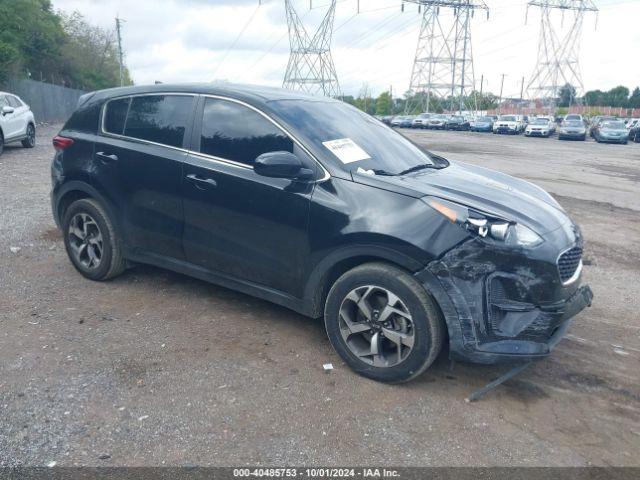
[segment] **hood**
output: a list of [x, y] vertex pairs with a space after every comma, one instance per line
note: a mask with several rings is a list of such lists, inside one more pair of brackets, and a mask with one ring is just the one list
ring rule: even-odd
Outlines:
[[450, 166], [439, 170], [432, 169], [424, 170], [418, 173], [400, 177], [386, 176], [372, 176], [364, 174], [353, 174], [353, 181], [417, 197], [432, 196], [443, 198], [505, 219], [526, 225], [541, 235], [571, 224], [570, 220], [556, 201], [544, 190], [528, 182], [491, 170], [459, 162], [450, 162]]

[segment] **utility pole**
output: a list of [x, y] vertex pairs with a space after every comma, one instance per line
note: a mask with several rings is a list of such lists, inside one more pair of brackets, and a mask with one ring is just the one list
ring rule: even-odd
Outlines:
[[293, 5], [292, 0], [285, 0], [285, 6], [289, 33], [290, 49], [290, 56], [283, 83], [283, 88], [304, 91], [308, 93], [322, 95], [336, 98], [341, 96], [336, 70], [332, 59], [330, 47], [332, 38], [336, 6], [337, 0], [332, 0], [324, 18], [313, 37], [309, 36]]
[[500, 91], [500, 97], [498, 107], [498, 112], [499, 116], [501, 114], [502, 102], [503, 94], [504, 80], [506, 76], [506, 74], [502, 74], [501, 86]]
[[523, 104], [524, 86], [525, 78], [524, 76], [522, 77], [521, 88], [520, 103], [519, 107], [520, 113], [523, 114], [524, 110]]
[[[530, 6], [539, 8], [541, 14], [540, 33], [536, 66], [527, 87], [527, 93], [530, 98], [545, 100], [549, 103], [550, 108], [554, 107], [561, 87], [566, 84], [572, 85], [576, 89], [578, 96], [585, 91], [579, 62], [582, 31], [585, 14], [590, 12], [598, 14], [598, 9], [593, 0], [530, 0], [527, 6], [527, 18]], [[563, 29], [565, 16], [567, 12], [572, 14], [572, 21], [568, 29]], [[557, 13], [562, 13], [562, 23], [559, 27]]]
[[[418, 96], [423, 111], [429, 111], [432, 96], [442, 100], [451, 97], [451, 108], [453, 111], [456, 93], [460, 95], [459, 110], [465, 108], [465, 100], [475, 88], [471, 35], [471, 21], [476, 10], [485, 10], [489, 16], [489, 9], [483, 0], [405, 0], [405, 2], [418, 4], [422, 12], [422, 22], [414, 62], [409, 90], [414, 97]], [[406, 102], [405, 113], [413, 111], [416, 105]], [[448, 18], [445, 12], [451, 12], [453, 16]]]
[[125, 21], [117, 16], [115, 20], [116, 22], [116, 27], [118, 46], [119, 66], [119, 70], [120, 86], [122, 87], [124, 84], [124, 64], [122, 43], [121, 28], [121, 24]]

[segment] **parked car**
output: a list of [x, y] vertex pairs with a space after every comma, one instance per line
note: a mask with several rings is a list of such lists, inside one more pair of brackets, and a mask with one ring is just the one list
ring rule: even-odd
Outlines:
[[595, 133], [596, 129], [600, 126], [600, 124], [606, 121], [617, 121], [618, 119], [617, 117], [613, 116], [598, 116], [593, 118], [593, 120], [591, 124], [589, 133], [591, 137], [595, 139]]
[[413, 118], [410, 116], [397, 116], [391, 121], [391, 125], [394, 127], [406, 128], [410, 128], [412, 125]]
[[636, 118], [632, 118], [625, 122], [625, 124], [627, 129], [630, 130], [632, 129], [639, 124], [640, 124], [640, 119]]
[[583, 122], [584, 124], [584, 119], [582, 115], [578, 114], [566, 114], [562, 120], [562, 122], [576, 121]]
[[618, 120], [605, 120], [607, 121], [602, 121], [594, 128], [594, 138], [599, 143], [615, 143], [628, 144], [629, 132], [623, 122]]
[[0, 91], [0, 155], [2, 155], [5, 144], [16, 142], [21, 142], [23, 147], [28, 148], [33, 148], [36, 143], [36, 125], [33, 113], [28, 105], [17, 96], [12, 94]]
[[629, 139], [637, 143], [640, 143], [640, 122], [638, 122], [633, 128], [629, 130]]
[[423, 113], [419, 115], [418, 115], [413, 119], [412, 124], [412, 128], [425, 128], [425, 126], [431, 116], [431, 114], [427, 113]]
[[525, 129], [524, 135], [528, 137], [532, 137], [535, 136], [548, 138], [556, 132], [556, 126], [554, 121], [548, 118], [544, 117], [540, 117], [533, 120], [528, 125]]
[[431, 116], [428, 120], [426, 124], [426, 129], [432, 129], [443, 130], [446, 128], [446, 124], [448, 119], [447, 115], [440, 114], [436, 114]]
[[592, 291], [581, 283], [583, 239], [579, 229], [550, 195], [531, 183], [480, 167], [450, 161], [423, 150], [372, 117], [343, 102], [284, 90], [249, 86], [205, 84], [200, 86], [161, 85], [112, 89], [86, 95], [53, 142], [56, 150], [52, 165], [52, 211], [71, 263], [86, 278], [102, 282], [123, 273], [131, 262], [153, 264], [266, 299], [313, 318], [324, 316], [327, 334], [338, 355], [359, 374], [379, 381], [398, 382], [411, 380], [431, 365], [447, 339], [451, 356], [476, 362], [524, 361], [548, 355], [567, 330], [571, 318], [591, 303]]
[[525, 129], [524, 124], [522, 116], [516, 115], [503, 115], [494, 123], [493, 132], [495, 134], [520, 134]]
[[578, 140], [585, 141], [586, 139], [587, 130], [585, 125], [583, 121], [579, 120], [565, 120], [558, 130], [558, 136], [559, 140]]
[[491, 132], [493, 128], [494, 120], [492, 117], [487, 116], [483, 117], [479, 117], [474, 120], [470, 123], [470, 130], [476, 132]]
[[468, 131], [470, 128], [470, 122], [462, 116], [452, 115], [447, 120], [445, 124], [445, 129], [449, 130], [464, 131]]

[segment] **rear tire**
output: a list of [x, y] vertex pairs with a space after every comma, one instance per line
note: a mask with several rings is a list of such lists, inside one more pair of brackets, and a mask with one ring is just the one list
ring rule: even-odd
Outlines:
[[35, 127], [33, 124], [29, 124], [27, 128], [27, 138], [26, 138], [21, 142], [23, 147], [26, 148], [34, 148], [36, 144], [36, 134]]
[[328, 336], [335, 350], [354, 371], [363, 376], [380, 382], [397, 383], [409, 381], [421, 374], [434, 362], [441, 350], [445, 333], [445, 326], [440, 312], [435, 302], [421, 284], [411, 275], [396, 267], [381, 263], [368, 263], [355, 268], [342, 275], [330, 289], [325, 306], [325, 325]]
[[62, 224], [65, 248], [70, 259], [75, 268], [86, 278], [96, 281], [103, 281], [116, 277], [126, 270], [126, 262], [122, 253], [121, 241], [110, 218], [103, 207], [96, 201], [92, 199], [80, 199], [71, 204], [65, 212]]
[[0, 156], [2, 156], [4, 148], [4, 138], [2, 132], [0, 132]]

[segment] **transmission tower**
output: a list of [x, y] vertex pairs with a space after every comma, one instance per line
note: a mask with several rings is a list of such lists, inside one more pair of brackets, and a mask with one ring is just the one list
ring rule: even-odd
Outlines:
[[[541, 22], [537, 62], [536, 67], [527, 87], [528, 96], [532, 99], [545, 99], [554, 104], [563, 85], [570, 84], [575, 88], [578, 94], [583, 94], [584, 88], [579, 62], [579, 57], [584, 17], [586, 13], [593, 12], [598, 13], [598, 9], [592, 0], [531, 0], [527, 6], [527, 17], [529, 7], [536, 7], [540, 9], [541, 15]], [[565, 13], [570, 13], [571, 23], [568, 29], [563, 28]], [[561, 13], [561, 25], [558, 24], [559, 17], [553, 13]]]
[[[413, 94], [414, 102], [407, 102], [406, 112], [410, 113], [419, 105], [422, 112], [429, 112], [432, 97], [442, 100], [449, 98], [450, 109], [477, 108], [476, 102], [465, 102], [471, 92], [475, 90], [475, 83], [471, 37], [471, 23], [475, 10], [485, 10], [488, 16], [489, 9], [483, 0], [404, 0], [408, 2], [418, 4], [423, 10], [422, 22], [416, 52], [409, 91]], [[442, 15], [441, 8], [453, 11], [453, 18], [448, 18]]]
[[293, 5], [291, 0], [285, 0], [285, 4], [291, 52], [283, 84], [284, 89], [299, 90], [314, 94], [319, 94], [331, 97], [339, 97], [341, 93], [336, 71], [332, 58], [330, 48], [333, 30], [335, 11], [337, 0], [332, 0], [325, 16], [313, 37], [309, 36]]

